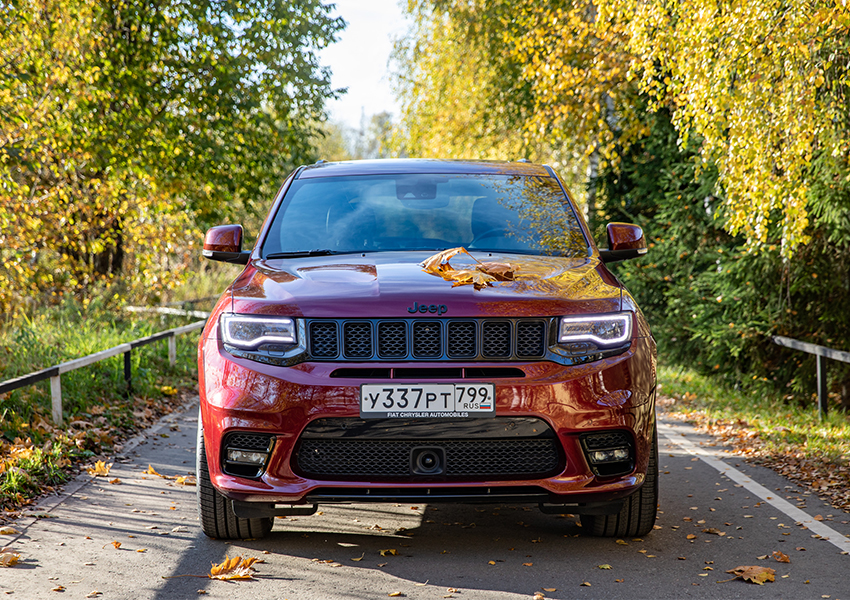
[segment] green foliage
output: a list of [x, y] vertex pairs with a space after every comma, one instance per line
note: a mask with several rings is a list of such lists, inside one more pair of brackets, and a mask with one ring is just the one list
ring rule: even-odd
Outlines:
[[[630, 147], [616, 168], [604, 169], [598, 182], [599, 204], [597, 231], [608, 221], [632, 221], [643, 226], [650, 248], [645, 258], [616, 264], [612, 267], [636, 297], [652, 325], [662, 353], [668, 361], [693, 367], [697, 372], [719, 374], [732, 385], [745, 385], [809, 402], [814, 388], [814, 357], [774, 345], [770, 336], [781, 335], [845, 350], [850, 324], [844, 302], [850, 292], [850, 236], [841, 234], [845, 216], [837, 210], [837, 219], [819, 218], [808, 231], [811, 243], [800, 247], [792, 259], [782, 258], [778, 241], [757, 254], [748, 251], [745, 239], [728, 235], [719, 216], [721, 202], [713, 195], [717, 174], [713, 169], [701, 168], [696, 148], [680, 150], [668, 113], [661, 111], [646, 116], [651, 126], [651, 135]], [[818, 177], [811, 193], [829, 188], [823, 199], [813, 199], [812, 204], [833, 207], [847, 201], [847, 190], [835, 184], [835, 173], [848, 173], [831, 159], [824, 159], [829, 167], [815, 173]], [[832, 389], [850, 403], [850, 365], [830, 361], [829, 371]]]
[[105, 3], [92, 0], [26, 0], [3, 4], [0, 22], [0, 123], [0, 254], [4, 267], [0, 274], [0, 309], [16, 311], [26, 297], [60, 295], [67, 292], [90, 293], [93, 285], [121, 280], [132, 289], [157, 295], [180, 280], [203, 228], [222, 219], [250, 217], [272, 195], [286, 173], [296, 165], [314, 159], [310, 140], [316, 123], [324, 119], [324, 99], [332, 95], [328, 72], [319, 66], [315, 52], [332, 41], [344, 22], [329, 16], [330, 8], [319, 0], [228, 2], [213, 0], [155, 3], [133, 0]]
[[747, 390], [735, 389], [711, 377], [706, 377], [686, 368], [660, 367], [658, 373], [661, 394], [676, 401], [665, 410], [691, 418], [704, 425], [734, 424], [757, 432], [766, 452], [775, 456], [791, 453], [796, 458], [805, 458], [825, 466], [830, 463], [845, 466], [850, 462], [850, 423], [845, 415], [833, 411], [824, 422], [819, 420], [818, 413], [809, 406], [787, 403], [775, 395], [771, 397], [757, 387]]
[[[6, 380], [90, 354], [173, 327], [192, 322], [185, 317], [161, 316], [141, 317], [136, 313], [123, 313], [107, 302], [97, 300], [84, 307], [72, 299], [66, 299], [61, 306], [39, 310], [29, 317], [7, 325], [0, 333], [0, 378]], [[123, 371], [123, 355], [63, 374], [61, 379], [64, 415], [66, 421], [81, 416], [88, 419], [94, 414], [104, 415], [112, 426], [127, 427], [133, 423], [132, 411], [136, 408], [134, 398], [127, 399]], [[162, 397], [162, 385], [177, 387], [196, 385], [197, 334], [177, 336], [177, 363], [173, 367], [168, 363], [166, 341], [158, 342], [134, 350], [132, 354], [134, 395], [140, 398]], [[0, 431], [10, 441], [16, 437], [27, 436], [30, 425], [52, 414], [49, 382], [45, 381], [0, 396]], [[44, 441], [37, 430], [32, 430], [33, 441], [38, 444]]]

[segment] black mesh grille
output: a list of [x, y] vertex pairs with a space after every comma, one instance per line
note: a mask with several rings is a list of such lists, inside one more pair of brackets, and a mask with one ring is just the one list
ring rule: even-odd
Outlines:
[[368, 358], [372, 356], [372, 345], [371, 324], [367, 322], [350, 322], [344, 324], [344, 355], [348, 358]]
[[310, 348], [313, 356], [319, 358], [332, 358], [337, 356], [338, 352], [338, 330], [335, 322], [314, 322], [310, 324]]
[[247, 450], [268, 451], [271, 442], [273, 438], [272, 434], [242, 432], [228, 434], [223, 444], [226, 449], [229, 448]]
[[538, 321], [527, 321], [517, 323], [516, 344], [516, 352], [519, 357], [542, 357], [545, 353], [544, 335], [545, 333], [545, 323]]
[[440, 319], [424, 320], [404, 319], [400, 320], [347, 321], [341, 320], [317, 320], [308, 322], [309, 348], [312, 357], [318, 359], [335, 359], [339, 358], [359, 360], [442, 359], [458, 360], [465, 359], [524, 359], [545, 357], [547, 349], [547, 321], [540, 319], [474, 319], [462, 320]]
[[374, 477], [403, 478], [410, 477], [411, 465], [410, 455], [413, 448], [424, 446], [444, 448], [446, 458], [445, 477], [535, 478], [557, 471], [560, 462], [555, 440], [549, 439], [483, 440], [464, 441], [422, 440], [377, 440], [303, 439], [297, 455], [298, 468], [305, 475], [316, 478], [351, 477], [369, 476]]
[[378, 355], [382, 358], [403, 358], [407, 356], [407, 328], [405, 322], [381, 322], [378, 326]]
[[476, 322], [450, 322], [448, 326], [448, 346], [447, 350], [449, 358], [455, 358], [474, 357], [476, 354]]
[[611, 432], [596, 433], [584, 436], [583, 439], [585, 446], [588, 450], [603, 449], [630, 445], [630, 437], [626, 432], [620, 431], [609, 431]]
[[413, 356], [417, 358], [436, 358], [442, 356], [441, 331], [441, 323], [438, 321], [430, 321], [426, 322], [415, 322], [413, 325]]
[[483, 324], [483, 341], [482, 353], [485, 357], [500, 358], [510, 357], [511, 353], [511, 326], [510, 322], [504, 321], [488, 321]]

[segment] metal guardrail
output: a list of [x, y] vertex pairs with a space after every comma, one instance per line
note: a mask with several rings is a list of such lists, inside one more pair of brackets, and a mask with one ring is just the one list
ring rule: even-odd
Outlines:
[[168, 351], [169, 361], [172, 366], [176, 363], [176, 336], [201, 328], [205, 325], [206, 320], [164, 331], [142, 338], [96, 353], [76, 359], [0, 383], [0, 394], [31, 385], [46, 379], [50, 379], [52, 407], [52, 420], [57, 426], [62, 424], [62, 415], [61, 374], [78, 369], [120, 354], [124, 354], [124, 376], [128, 393], [132, 393], [132, 369], [131, 356], [132, 350], [164, 339], [168, 339]]
[[775, 344], [816, 355], [817, 359], [817, 383], [818, 405], [819, 416], [822, 420], [828, 413], [828, 398], [826, 364], [827, 358], [847, 363], [850, 363], [850, 352], [846, 352], [781, 336], [775, 336], [772, 339]]

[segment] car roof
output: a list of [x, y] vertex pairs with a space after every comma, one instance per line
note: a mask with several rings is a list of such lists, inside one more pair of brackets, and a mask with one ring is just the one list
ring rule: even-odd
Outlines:
[[484, 160], [409, 159], [379, 159], [338, 162], [323, 162], [307, 166], [301, 169], [297, 175], [296, 179], [307, 179], [329, 177], [367, 175], [416, 174], [485, 174], [535, 176], [549, 177], [554, 175], [547, 166], [532, 163]]

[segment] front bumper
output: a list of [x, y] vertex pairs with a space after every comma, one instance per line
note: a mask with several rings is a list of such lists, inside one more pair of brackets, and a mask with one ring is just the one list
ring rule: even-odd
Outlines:
[[[312, 477], [299, 474], [295, 453], [306, 427], [319, 419], [359, 418], [359, 387], [363, 380], [329, 376], [340, 364], [304, 362], [291, 368], [262, 364], [229, 355], [215, 339], [205, 338], [200, 347], [201, 407], [210, 474], [214, 486], [239, 506], [246, 502], [285, 515], [288, 506], [341, 502], [438, 502], [491, 501], [532, 502], [569, 512], [594, 512], [635, 492], [644, 482], [654, 425], [655, 353], [652, 338], [636, 338], [627, 353], [587, 364], [568, 367], [545, 361], [493, 365], [517, 369], [525, 375], [488, 380], [496, 385], [496, 417], [535, 417], [544, 421], [552, 431], [562, 459], [556, 472], [533, 478], [492, 477], [391, 480], [379, 477]], [[225, 474], [220, 443], [226, 434], [236, 431], [264, 432], [274, 435], [274, 446], [264, 472], [256, 479]], [[613, 430], [627, 432], [634, 444], [634, 470], [615, 477], [600, 477], [590, 468], [580, 440], [583, 434]], [[390, 369], [410, 364], [384, 365]]]

